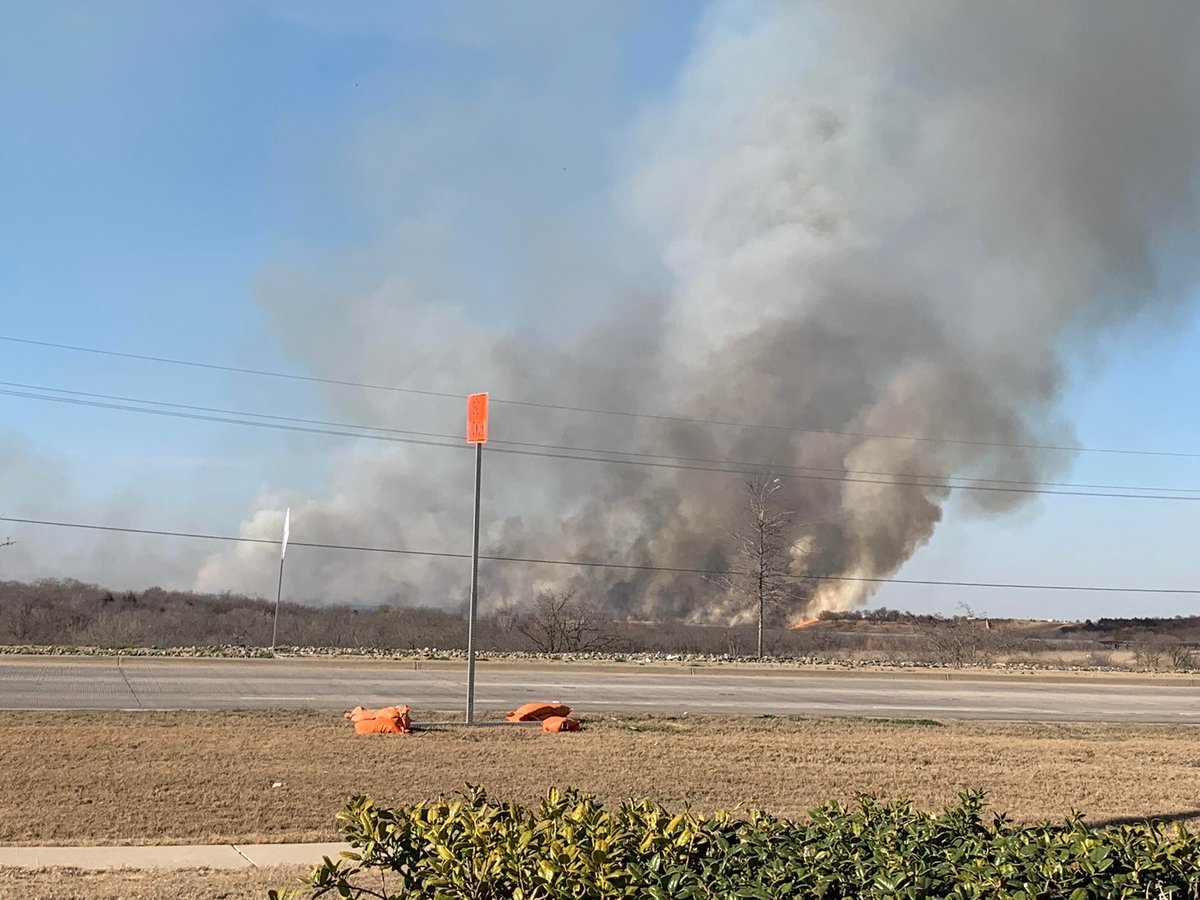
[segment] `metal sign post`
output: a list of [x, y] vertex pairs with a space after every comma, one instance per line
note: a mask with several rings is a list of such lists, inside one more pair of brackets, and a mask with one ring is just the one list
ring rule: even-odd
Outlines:
[[471, 725], [474, 721], [475, 667], [475, 640], [478, 603], [478, 576], [482, 455], [483, 444], [487, 442], [488, 411], [488, 393], [468, 395], [467, 441], [476, 445], [472, 558], [468, 623], [466, 724]]
[[274, 619], [271, 648], [273, 652], [276, 648], [280, 605], [284, 572], [284, 564], [290, 529], [290, 506], [286, 511], [283, 532], [277, 589], [277, 595], [274, 613]]

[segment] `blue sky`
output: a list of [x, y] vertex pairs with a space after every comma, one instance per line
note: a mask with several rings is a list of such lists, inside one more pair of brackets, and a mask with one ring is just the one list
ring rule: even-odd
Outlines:
[[[349, 22], [320, 3], [68, 3], [8, 5], [0, 38], [0, 111], [7, 133], [0, 145], [0, 292], [4, 335], [244, 366], [301, 371], [260, 299], [263, 280], [282, 267], [342, 269], [384, 255], [429, 293], [453, 297], [481, 323], [551, 333], [572, 327], [545, 305], [523, 299], [528, 281], [587, 284], [589, 268], [658, 290], [666, 279], [651, 252], [622, 230], [612, 197], [627, 139], [642, 113], [671, 95], [701, 14], [692, 2], [612, 3], [566, 12], [557, 4], [365, 4]], [[329, 474], [329, 439], [0, 397], [0, 440], [54, 475], [46, 482], [0, 484], [0, 512], [34, 513], [33, 484], [50, 512], [66, 510], [82, 521], [232, 531], [255, 493], [283, 484], [300, 493], [319, 490]], [[1200, 554], [1194, 549], [1200, 504], [1046, 497], [1005, 518], [975, 521], [952, 503], [944, 526], [899, 574], [918, 579], [1115, 584], [1200, 588]], [[1200, 450], [1194, 398], [1200, 394], [1200, 324], [1192, 316], [1165, 325], [1145, 324], [1136, 343], [1112, 336], [1097, 354], [1073, 360], [1063, 411], [1084, 445]], [[328, 414], [321, 393], [306, 387], [0, 342], [0, 380], [220, 407], [268, 409], [299, 417]], [[1193, 612], [1200, 597], [1098, 596], [894, 587], [879, 592], [874, 604], [951, 611], [961, 602], [988, 613], [1063, 617]], [[1200, 459], [1084, 453], [1069, 467], [1071, 481], [1200, 488]], [[27, 529], [13, 536], [40, 550], [31, 575], [75, 575], [44, 538]], [[572, 265], [533, 258], [528, 231], [581, 237], [547, 249]], [[516, 141], [528, 128], [540, 137], [535, 151]]]
[[[379, 239], [399, 216], [421, 216], [423, 200], [398, 181], [395, 208], [382, 209], [345, 177], [356, 164], [350, 144], [386, 116], [410, 114], [416, 130], [428, 129], [438, 107], [481, 105], [491, 92], [521, 94], [555, 62], [543, 52], [523, 66], [521, 43], [504, 37], [522, 24], [466, 6], [447, 16], [436, 6], [409, 5], [344, 24], [319, 4], [80, 4], [28, 5], [11, 11], [0, 55], [0, 108], [17, 138], [0, 144], [5, 208], [0, 256], [6, 334], [270, 369], [288, 367], [255, 300], [255, 281], [280, 260], [320, 258]], [[71, 456], [99, 489], [149, 475], [142, 462], [201, 467], [242, 459], [271, 460], [296, 438], [207, 428], [138, 417], [4, 400], [11, 431]], [[579, 136], [603, 162], [607, 127], [615, 127], [668, 88], [692, 28], [690, 4], [665, 2], [648, 11], [620, 3], [610, 13], [571, 17], [571, 47], [588, 41], [588, 27], [614, 57], [577, 81], [596, 132]], [[6, 344], [4, 380], [142, 396], [219, 406], [283, 402], [297, 416], [315, 413], [313, 393], [291, 385], [274, 393], [267, 383]], [[507, 222], [454, 222], [456, 241], [473, 249], [466, 266], [459, 246], [450, 265], [430, 275], [482, 317], [506, 319], [495, 272], [513, 264], [504, 244]], [[565, 216], [602, 205], [606, 172], [596, 171], [545, 204]], [[228, 471], [245, 488], [264, 477], [262, 464]], [[430, 195], [457, 173], [420, 174]], [[571, 96], [568, 84], [546, 91], [552, 104]], [[447, 149], [415, 147], [416, 163]]]

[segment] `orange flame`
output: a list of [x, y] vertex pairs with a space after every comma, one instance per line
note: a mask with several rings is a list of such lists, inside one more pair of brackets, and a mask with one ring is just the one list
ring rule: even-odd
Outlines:
[[790, 626], [791, 629], [796, 630], [803, 629], [813, 625], [819, 621], [819, 618], [815, 617], [803, 618], [793, 622]]

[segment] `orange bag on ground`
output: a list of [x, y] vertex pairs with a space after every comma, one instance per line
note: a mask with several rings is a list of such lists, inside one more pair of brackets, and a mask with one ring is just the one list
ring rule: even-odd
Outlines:
[[511, 722], [524, 722], [543, 721], [551, 717], [564, 717], [569, 715], [571, 711], [569, 707], [555, 703], [538, 702], [526, 704], [507, 714], [506, 719]]
[[358, 706], [344, 714], [344, 717], [354, 722], [375, 719], [398, 718], [408, 714], [410, 707], [406, 706], [394, 706], [377, 709], [368, 709]]
[[562, 716], [551, 716], [542, 720], [542, 730], [549, 732], [572, 732], [579, 731], [581, 726], [577, 720]]
[[355, 722], [355, 733], [360, 734], [406, 734], [411, 733], [410, 723], [407, 715], [401, 717], [365, 719]]
[[371, 710], [359, 706], [345, 713], [344, 717], [354, 722], [356, 734], [411, 734], [411, 723], [408, 715], [410, 707], [403, 705]]

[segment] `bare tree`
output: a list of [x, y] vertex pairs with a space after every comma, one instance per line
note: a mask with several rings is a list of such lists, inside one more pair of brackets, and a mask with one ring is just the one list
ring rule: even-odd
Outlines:
[[1151, 638], [1133, 645], [1135, 664], [1139, 669], [1157, 670], [1167, 649], [1162, 641]]
[[594, 605], [578, 600], [573, 591], [542, 591], [527, 608], [511, 615], [511, 626], [529, 641], [537, 651], [545, 653], [584, 652], [608, 649], [612, 644], [614, 636], [609, 623]]
[[767, 616], [797, 592], [797, 583], [790, 572], [790, 551], [793, 545], [790, 535], [794, 516], [792, 512], [775, 509], [772, 497], [782, 486], [781, 480], [765, 470], [744, 479], [742, 490], [748, 505], [748, 515], [743, 526], [731, 534], [734, 548], [733, 573], [713, 578], [713, 582], [724, 588], [738, 606], [753, 609], [757, 619], [756, 654], [760, 660], [764, 654], [764, 630]]
[[1167, 651], [1173, 667], [1177, 670], [1191, 670], [1196, 668], [1196, 648], [1180, 641], [1176, 641], [1169, 646]]
[[1011, 648], [1012, 642], [1006, 630], [993, 624], [987, 616], [978, 614], [970, 607], [961, 602], [956, 605], [962, 614], [946, 619], [935, 617], [924, 620], [918, 626], [918, 632], [923, 635], [925, 645], [934, 662], [940, 665], [959, 667], [991, 664], [999, 654]]

